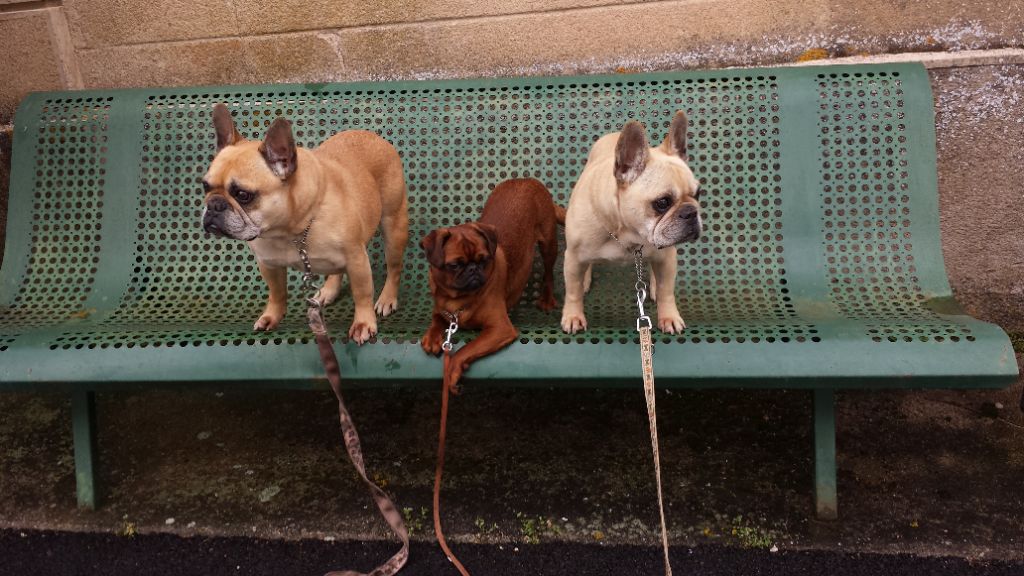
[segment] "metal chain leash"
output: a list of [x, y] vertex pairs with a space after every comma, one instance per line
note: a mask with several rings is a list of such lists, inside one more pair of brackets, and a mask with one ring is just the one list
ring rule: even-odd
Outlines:
[[299, 238], [292, 241], [297, 247], [300, 260], [303, 267], [302, 283], [301, 286], [306, 295], [304, 299], [309, 306], [322, 309], [322, 304], [319, 298], [321, 287], [314, 282], [315, 275], [313, 274], [308, 255], [308, 237], [310, 230], [315, 218], [311, 218], [309, 222]]

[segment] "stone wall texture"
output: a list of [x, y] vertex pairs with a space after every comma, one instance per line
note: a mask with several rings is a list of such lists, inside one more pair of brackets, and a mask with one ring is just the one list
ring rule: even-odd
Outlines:
[[[619, 72], [789, 63], [811, 53], [833, 57], [916, 51], [951, 51], [1024, 46], [1024, 2], [949, 0], [652, 0], [396, 0], [384, 3], [347, 0], [26, 0], [0, 0], [0, 126], [11, 121], [19, 101], [31, 90], [248, 83], [305, 82]], [[973, 313], [1024, 331], [1024, 157], [1024, 70], [1018, 65], [932, 70], [936, 100], [944, 250], [954, 290]], [[6, 211], [7, 167], [0, 169], [0, 216]], [[10, 162], [0, 146], [0, 163]]]

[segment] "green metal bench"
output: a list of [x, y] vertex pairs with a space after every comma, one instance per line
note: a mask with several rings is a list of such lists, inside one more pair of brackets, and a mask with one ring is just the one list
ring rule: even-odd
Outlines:
[[[703, 183], [707, 234], [679, 250], [681, 310], [690, 327], [680, 336], [659, 335], [655, 364], [658, 385], [669, 387], [805, 388], [814, 391], [817, 514], [836, 517], [834, 390], [869, 388], [987, 388], [1013, 383], [1018, 371], [1009, 340], [999, 328], [964, 315], [952, 297], [940, 250], [932, 97], [926, 72], [920, 65], [897, 65], [763, 69], [632, 75], [425, 82], [244, 86], [43, 93], [28, 96], [17, 111], [6, 252], [0, 274], [0, 388], [71, 392], [79, 504], [94, 507], [94, 391], [159, 386], [323, 387], [322, 369], [296, 299], [282, 328], [267, 335], [250, 331], [266, 297], [253, 258], [244, 243], [207, 237], [200, 228], [201, 177], [215, 150], [210, 106], [226, 101], [245, 137], [259, 138], [276, 115], [291, 119], [300, 145], [313, 146], [335, 131], [352, 127], [377, 131], [402, 153], [408, 183], [411, 239], [398, 313], [382, 321], [377, 341], [361, 347], [339, 338], [336, 345], [348, 386], [408, 384], [439, 386], [440, 360], [424, 354], [416, 341], [427, 325], [431, 299], [417, 242], [428, 230], [475, 218], [493, 184], [518, 175], [540, 178], [564, 205], [592, 142], [634, 117], [659, 139], [678, 108], [691, 116], [691, 166]], [[512, 316], [522, 332], [519, 343], [471, 367], [468, 386], [493, 380], [505, 385], [558, 382], [558, 386], [641, 386], [632, 283], [624, 268], [598, 269], [587, 306], [590, 331], [570, 337], [559, 330], [559, 310], [542, 314], [526, 298]], [[347, 294], [328, 310], [332, 328], [341, 336], [353, 308]], [[379, 288], [383, 273], [380, 241], [371, 244]]]

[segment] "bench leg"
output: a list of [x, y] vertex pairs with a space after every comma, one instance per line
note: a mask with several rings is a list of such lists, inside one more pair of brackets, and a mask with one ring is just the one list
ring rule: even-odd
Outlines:
[[72, 395], [72, 419], [77, 501], [80, 508], [94, 510], [96, 506], [96, 487], [94, 477], [94, 465], [96, 452], [96, 424], [95, 396], [93, 391], [74, 391]]
[[830, 389], [825, 390], [820, 389], [814, 391], [814, 425], [815, 447], [815, 497], [817, 518], [824, 520], [833, 520], [838, 517], [837, 506], [834, 397], [834, 391]]

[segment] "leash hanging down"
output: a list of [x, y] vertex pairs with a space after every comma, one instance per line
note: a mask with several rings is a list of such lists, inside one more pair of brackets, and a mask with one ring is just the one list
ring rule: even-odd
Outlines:
[[306, 249], [306, 242], [312, 220], [296, 242], [303, 267], [302, 287], [306, 294], [307, 316], [309, 326], [314, 335], [324, 369], [333, 392], [338, 402], [339, 419], [346, 450], [354, 467], [370, 492], [380, 512], [403, 545], [389, 560], [367, 573], [348, 570], [330, 572], [325, 576], [392, 576], [401, 570], [408, 561], [409, 551], [409, 536], [400, 513], [388, 495], [367, 476], [359, 437], [354, 423], [345, 406], [341, 392], [341, 381], [340, 366], [332, 346], [323, 316], [322, 305], [318, 299], [319, 289], [313, 282], [313, 276]]
[[643, 278], [644, 260], [642, 246], [635, 250], [634, 259], [637, 275], [636, 283], [638, 312], [636, 328], [640, 336], [643, 382], [653, 454], [661, 529], [661, 534], [666, 576], [672, 576], [670, 561], [666, 519], [664, 509], [659, 446], [658, 439], [653, 364], [653, 347], [651, 335], [652, 323], [650, 317], [645, 313], [644, 304], [647, 294], [647, 285]]
[[442, 346], [444, 361], [443, 365], [445, 377], [442, 383], [442, 403], [439, 430], [439, 435], [434, 487], [433, 492], [433, 519], [435, 532], [440, 546], [448, 559], [456, 568], [462, 576], [470, 576], [467, 570], [450, 549], [443, 534], [440, 516], [440, 492], [442, 481], [445, 455], [446, 433], [450, 388], [450, 384], [447, 380], [448, 368], [451, 361], [452, 337], [458, 330], [458, 311], [453, 314], [446, 312], [446, 316], [449, 321], [449, 326], [445, 332], [446, 336]]
[[652, 322], [644, 307], [648, 286], [644, 279], [643, 245], [639, 245], [634, 250], [629, 248], [610, 230], [608, 235], [625, 250], [633, 255], [637, 280], [635, 284], [638, 313], [636, 321], [636, 329], [640, 337], [643, 384], [652, 446], [661, 530], [661, 536], [666, 576], [672, 576], [670, 560], [666, 518], [665, 518], [657, 426], [653, 363], [654, 348], [651, 335]]

